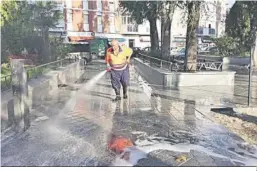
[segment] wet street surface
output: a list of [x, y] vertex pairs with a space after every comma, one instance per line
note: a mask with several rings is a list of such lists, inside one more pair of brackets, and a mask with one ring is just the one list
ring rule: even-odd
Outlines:
[[[223, 127], [209, 119], [205, 109], [198, 106], [201, 103], [192, 98], [191, 100], [182, 100], [175, 92], [162, 90], [157, 88], [151, 89], [144, 81], [134, 70], [132, 66], [130, 69], [131, 79], [129, 90], [128, 99], [117, 102], [111, 102], [115, 96], [111, 86], [108, 73], [102, 78], [96, 84], [89, 88], [87, 82], [106, 68], [101, 62], [88, 65], [85, 71], [83, 82], [60, 87], [51, 97], [43, 103], [39, 105], [31, 111], [31, 115], [34, 119], [30, 128], [25, 133], [19, 134], [11, 138], [2, 137], [1, 146], [1, 166], [107, 166], [118, 165], [116, 156], [107, 150], [107, 144], [112, 134], [129, 138], [133, 141], [139, 152], [146, 157], [137, 159], [130, 165], [139, 166], [257, 166], [257, 152], [256, 148], [248, 145], [240, 138]], [[184, 160], [180, 162], [177, 160], [180, 155], [186, 156]]]

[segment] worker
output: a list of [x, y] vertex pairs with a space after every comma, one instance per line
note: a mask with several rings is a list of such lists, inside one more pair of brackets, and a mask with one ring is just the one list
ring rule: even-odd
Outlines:
[[133, 50], [125, 46], [120, 46], [118, 41], [114, 38], [111, 43], [111, 47], [107, 49], [106, 57], [105, 58], [107, 65], [107, 69], [111, 74], [111, 83], [117, 97], [113, 100], [116, 101], [121, 100], [120, 92], [121, 84], [123, 88], [123, 98], [127, 100], [127, 92], [129, 81], [129, 68], [130, 58], [132, 54]]

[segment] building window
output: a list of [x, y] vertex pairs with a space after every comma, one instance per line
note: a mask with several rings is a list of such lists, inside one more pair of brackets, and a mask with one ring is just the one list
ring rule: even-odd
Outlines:
[[84, 26], [84, 31], [89, 31], [89, 25], [88, 18], [88, 14], [84, 14], [84, 23], [83, 28]]
[[98, 16], [97, 19], [97, 23], [98, 25], [102, 25], [102, 16]]
[[127, 31], [130, 32], [138, 32], [138, 26], [136, 25], [127, 25]]
[[84, 14], [84, 24], [89, 24], [88, 21], [88, 14]]
[[66, 1], [65, 0], [66, 6], [66, 8], [72, 8], [72, 1], [70, 0]]
[[64, 25], [64, 19], [62, 18], [58, 20], [58, 24], [55, 26], [58, 28], [64, 28], [65, 23]]
[[102, 32], [102, 16], [98, 16], [97, 18], [98, 32]]
[[215, 29], [211, 28], [209, 28], [209, 34], [210, 34], [214, 35], [215, 33]]
[[127, 24], [126, 21], [126, 16], [123, 16], [122, 19], [122, 24]]
[[110, 16], [109, 21], [109, 25], [110, 33], [116, 33], [115, 26], [115, 20], [114, 16]]
[[89, 24], [85, 24], [85, 22], [83, 26], [84, 26], [84, 31], [87, 32], [89, 31]]
[[197, 31], [197, 33], [202, 35], [203, 33], [203, 28], [198, 28]]
[[128, 24], [133, 24], [133, 21], [131, 17], [128, 17]]
[[70, 10], [67, 10], [67, 22], [72, 22], [72, 18], [73, 14], [72, 16], [72, 10], [68, 9]]
[[72, 23], [72, 19], [73, 15], [71, 14], [73, 14], [72, 10], [68, 9], [70, 10], [67, 10], [67, 29], [68, 31], [72, 31], [73, 28]]
[[88, 10], [88, 0], [83, 0], [83, 10]]
[[109, 2], [109, 6], [110, 12], [115, 12], [114, 2]]
[[97, 7], [98, 11], [102, 11], [102, 1], [101, 0], [97, 0]]

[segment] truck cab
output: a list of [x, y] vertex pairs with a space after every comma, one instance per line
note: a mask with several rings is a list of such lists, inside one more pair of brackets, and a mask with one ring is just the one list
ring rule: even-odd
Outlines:
[[90, 46], [90, 50], [92, 59], [95, 59], [99, 58], [103, 59], [105, 55], [106, 51], [109, 46], [109, 44], [108, 39], [102, 38], [96, 38], [94, 39], [89, 41]]

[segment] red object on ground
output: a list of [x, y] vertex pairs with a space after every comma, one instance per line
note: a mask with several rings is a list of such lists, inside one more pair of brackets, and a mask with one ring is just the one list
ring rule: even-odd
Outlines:
[[133, 144], [130, 139], [122, 137], [118, 137], [114, 136], [111, 139], [111, 140], [108, 145], [108, 149], [112, 151], [113, 152], [120, 154], [124, 151], [124, 149], [128, 147], [132, 147], [133, 145]]

